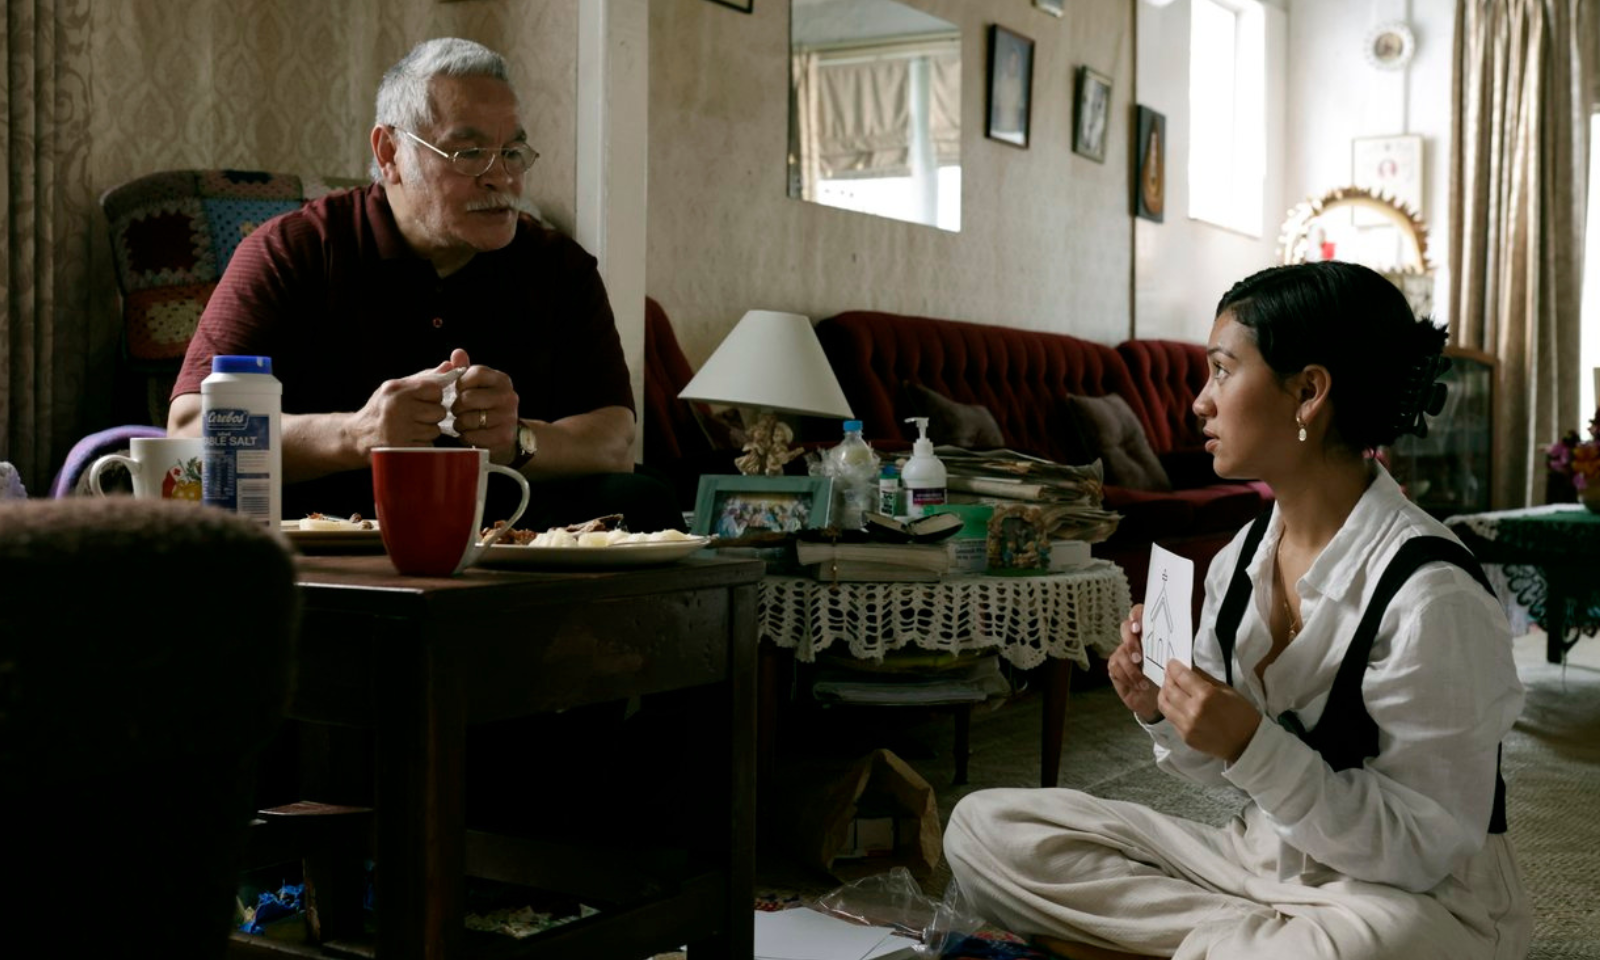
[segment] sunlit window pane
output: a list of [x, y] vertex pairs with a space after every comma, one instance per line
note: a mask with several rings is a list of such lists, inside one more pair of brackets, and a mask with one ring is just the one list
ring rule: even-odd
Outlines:
[[1192, 0], [1190, 10], [1190, 149], [1188, 161], [1190, 217], [1260, 236], [1264, 186], [1265, 56], [1264, 16], [1257, 0]]

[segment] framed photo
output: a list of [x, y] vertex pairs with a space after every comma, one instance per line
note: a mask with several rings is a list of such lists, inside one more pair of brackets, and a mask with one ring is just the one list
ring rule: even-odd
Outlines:
[[753, 0], [713, 0], [711, 1], [744, 13], [752, 13], [753, 9]]
[[1065, 0], [1034, 0], [1034, 6], [1039, 9], [1058, 18], [1064, 16], [1064, 6]]
[[1136, 129], [1134, 195], [1133, 209], [1136, 216], [1159, 223], [1164, 221], [1164, 165], [1166, 150], [1164, 115], [1144, 106], [1137, 106], [1136, 111]]
[[[1404, 206], [1410, 207], [1418, 216], [1422, 215], [1423, 165], [1423, 138], [1419, 135], [1357, 138], [1352, 141], [1352, 185], [1390, 196]], [[1373, 226], [1388, 223], [1386, 219], [1377, 213], [1356, 209], [1354, 223], [1358, 226]]]
[[986, 136], [1023, 148], [1028, 147], [1031, 103], [1031, 80], [1034, 41], [992, 23], [989, 34], [988, 106]]
[[777, 477], [734, 475], [705, 475], [700, 478], [691, 533], [733, 539], [761, 531], [784, 533], [827, 525], [830, 520], [833, 480], [825, 477]]
[[1111, 93], [1110, 79], [1086, 66], [1080, 66], [1077, 71], [1075, 105], [1073, 151], [1098, 162], [1104, 162]]

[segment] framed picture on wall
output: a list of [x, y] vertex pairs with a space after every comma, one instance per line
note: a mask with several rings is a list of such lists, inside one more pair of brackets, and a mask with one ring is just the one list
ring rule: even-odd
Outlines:
[[[1385, 194], [1422, 216], [1422, 190], [1423, 138], [1419, 135], [1356, 138], [1352, 140], [1352, 185], [1365, 188], [1379, 194]], [[1357, 209], [1354, 222], [1358, 226], [1384, 225], [1388, 221], [1379, 214]]]
[[1081, 66], [1077, 69], [1073, 145], [1073, 151], [1098, 162], [1104, 162], [1111, 95], [1111, 83], [1109, 78], [1086, 66]]
[[993, 23], [989, 33], [988, 105], [986, 131], [987, 137], [1024, 148], [1028, 147], [1030, 122], [1031, 80], [1034, 41]]
[[1133, 197], [1133, 209], [1136, 216], [1159, 223], [1164, 221], [1164, 164], [1166, 152], [1165, 119], [1163, 114], [1141, 105], [1136, 107], [1135, 171]]

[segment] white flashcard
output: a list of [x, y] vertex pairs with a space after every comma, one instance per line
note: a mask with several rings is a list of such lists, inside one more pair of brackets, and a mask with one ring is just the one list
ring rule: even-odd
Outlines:
[[1144, 675], [1158, 686], [1164, 683], [1166, 663], [1172, 658], [1192, 667], [1193, 634], [1191, 612], [1194, 565], [1192, 561], [1152, 544], [1151, 559], [1148, 574], [1141, 629]]

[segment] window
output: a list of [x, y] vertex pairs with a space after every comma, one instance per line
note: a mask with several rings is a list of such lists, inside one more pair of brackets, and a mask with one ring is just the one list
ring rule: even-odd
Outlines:
[[[1576, 428], [1583, 434], [1590, 416], [1600, 414], [1600, 150], [1591, 150], [1587, 210], [1583, 292], [1580, 310], [1580, 371], [1590, 371], [1590, 376], [1579, 376], [1579, 421]], [[1600, 113], [1591, 117], [1590, 142], [1600, 144]], [[1561, 430], [1569, 429], [1567, 424], [1557, 424]]]
[[1265, 16], [1259, 0], [1192, 0], [1190, 10], [1190, 128], [1188, 170], [1190, 217], [1258, 237], [1262, 235], [1265, 182]]

